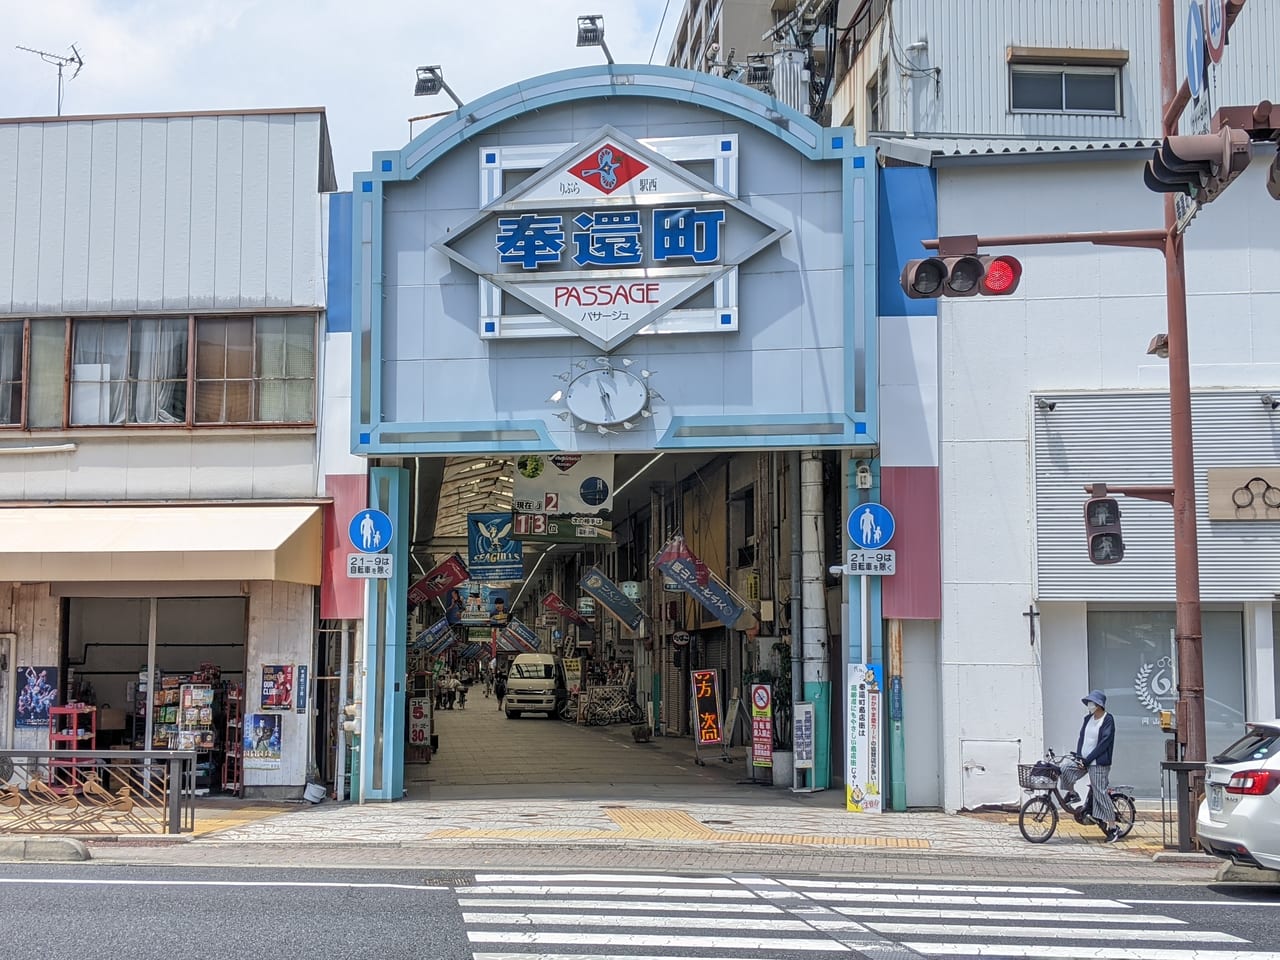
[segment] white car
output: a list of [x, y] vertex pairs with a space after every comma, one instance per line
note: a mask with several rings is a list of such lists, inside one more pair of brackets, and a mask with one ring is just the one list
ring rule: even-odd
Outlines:
[[1198, 813], [1197, 832], [1200, 845], [1207, 852], [1242, 864], [1280, 870], [1280, 788], [1280, 719], [1247, 722], [1245, 735], [1206, 764], [1206, 794]]

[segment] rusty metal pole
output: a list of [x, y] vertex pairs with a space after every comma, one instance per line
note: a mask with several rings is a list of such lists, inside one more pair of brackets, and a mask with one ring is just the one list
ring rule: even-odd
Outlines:
[[[1178, 664], [1178, 739], [1183, 743], [1185, 761], [1206, 760], [1202, 630], [1199, 581], [1194, 469], [1194, 459], [1183, 237], [1176, 229], [1174, 194], [1165, 194], [1165, 245], [1167, 321], [1175, 554], [1176, 637]], [[1176, 41], [1173, 0], [1160, 0], [1159, 11], [1161, 52], [1160, 71], [1165, 136], [1177, 135], [1177, 116], [1172, 108], [1178, 96]]]

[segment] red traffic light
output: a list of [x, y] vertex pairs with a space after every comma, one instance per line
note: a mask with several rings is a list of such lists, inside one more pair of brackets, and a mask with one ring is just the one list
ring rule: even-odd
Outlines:
[[909, 298], [964, 297], [980, 294], [984, 296], [1005, 296], [1013, 293], [1017, 288], [1022, 272], [1021, 263], [1011, 256], [987, 256], [965, 255], [952, 257], [935, 257], [908, 261], [902, 272], [900, 283], [903, 290]]

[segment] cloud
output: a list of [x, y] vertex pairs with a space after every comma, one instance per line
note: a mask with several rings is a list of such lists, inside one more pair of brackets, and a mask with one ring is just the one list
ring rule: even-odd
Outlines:
[[[182, 4], [151, 0], [68, 0], [39, 4], [0, 0], [0, 19], [14, 43], [65, 55], [74, 41], [86, 61], [80, 76], [65, 84], [63, 114], [97, 114], [308, 106], [326, 106], [340, 187], [348, 186], [354, 170], [368, 168], [372, 151], [402, 147], [410, 137], [409, 117], [451, 108], [448, 97], [414, 98], [414, 67], [440, 63], [450, 85], [465, 102], [527, 77], [603, 61], [602, 50], [575, 47], [577, 14], [596, 10], [581, 0], [477, 0], [466, 2], [382, 0], [194, 0]], [[57, 69], [7, 44], [0, 52], [0, 111], [5, 116], [44, 116], [56, 112]], [[648, 62], [666, 0], [614, 0], [605, 14], [608, 44], [617, 62]], [[683, 0], [672, 0], [654, 62], [663, 61]]]

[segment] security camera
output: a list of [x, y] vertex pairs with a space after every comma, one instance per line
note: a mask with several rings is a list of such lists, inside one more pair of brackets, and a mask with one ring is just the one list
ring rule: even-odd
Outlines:
[[1051, 412], [1056, 408], [1056, 401], [1050, 401], [1042, 397], [1036, 399], [1036, 405], [1038, 409]]
[[857, 464], [855, 472], [855, 485], [857, 489], [871, 489], [873, 482], [872, 472], [867, 464], [861, 462]]
[[1261, 401], [1264, 407], [1271, 410], [1275, 410], [1280, 407], [1280, 400], [1276, 399], [1273, 395], [1268, 394], [1261, 397]]
[[718, 42], [712, 42], [707, 48], [705, 56], [708, 63], [713, 63], [715, 62], [720, 50], [720, 46]]

